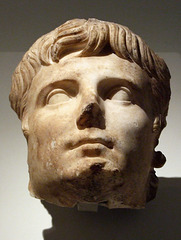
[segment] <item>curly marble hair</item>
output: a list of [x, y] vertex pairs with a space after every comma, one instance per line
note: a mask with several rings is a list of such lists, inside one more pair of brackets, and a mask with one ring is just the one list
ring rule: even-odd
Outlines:
[[166, 125], [166, 119], [170, 97], [170, 73], [163, 59], [162, 59], [153, 52], [139, 36], [130, 31], [128, 28], [121, 25], [110, 22], [102, 21], [95, 19], [74, 19], [68, 21], [49, 33], [39, 38], [25, 54], [16, 69], [12, 77], [12, 86], [9, 98], [11, 103], [11, 106], [21, 120], [26, 109], [26, 105], [28, 92], [34, 77], [40, 69], [41, 65], [49, 65], [60, 60], [64, 56], [72, 52], [79, 51], [79, 56], [92, 56], [100, 54], [108, 45], [112, 52], [121, 58], [126, 59], [131, 62], [137, 63], [140, 67], [146, 71], [151, 78], [152, 91], [155, 101], [155, 107], [154, 111], [157, 116], [161, 116], [161, 131]]

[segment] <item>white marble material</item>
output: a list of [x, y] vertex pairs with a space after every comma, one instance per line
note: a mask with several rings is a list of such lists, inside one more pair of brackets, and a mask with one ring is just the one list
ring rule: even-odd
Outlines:
[[170, 76], [166, 65], [139, 37], [123, 26], [94, 19], [84, 20], [75, 19], [68, 22], [38, 40], [23, 57], [14, 74], [10, 99], [12, 107], [17, 113], [22, 122], [22, 128], [28, 144], [28, 160], [30, 180], [29, 187], [30, 193], [36, 197], [61, 206], [72, 207], [78, 204], [82, 206], [98, 204], [111, 208], [143, 208], [146, 202], [155, 196], [157, 185], [157, 179], [154, 173], [154, 167], [160, 167], [166, 162], [163, 154], [154, 150], [158, 143], [158, 139], [162, 130], [165, 126], [170, 94], [169, 82]]

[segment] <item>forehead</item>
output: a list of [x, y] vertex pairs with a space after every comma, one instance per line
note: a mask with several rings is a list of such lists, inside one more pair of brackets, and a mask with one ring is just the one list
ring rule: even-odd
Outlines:
[[52, 83], [56, 81], [69, 79], [87, 83], [91, 81], [98, 82], [103, 79], [110, 78], [118, 78], [126, 80], [136, 85], [140, 88], [144, 88], [145, 85], [149, 82], [149, 78], [146, 72], [140, 68], [137, 64], [121, 58], [114, 54], [108, 54], [110, 55], [102, 56], [79, 57], [75, 55], [69, 55], [62, 59], [58, 63], [54, 63], [48, 66], [42, 66], [40, 70], [33, 80], [32, 87], [40, 89], [47, 85]]

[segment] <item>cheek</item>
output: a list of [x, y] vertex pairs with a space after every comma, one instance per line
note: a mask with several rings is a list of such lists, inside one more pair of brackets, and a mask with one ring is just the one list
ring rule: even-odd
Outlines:
[[73, 131], [74, 127], [74, 123], [71, 116], [65, 114], [62, 118], [62, 114], [57, 112], [57, 114], [50, 112], [46, 111], [46, 113], [43, 111], [37, 111], [39, 112], [32, 115], [29, 121], [29, 125], [30, 129], [28, 142], [29, 156], [29, 164], [33, 166], [34, 164], [37, 168], [46, 169], [56, 169], [61, 156], [64, 152], [64, 146], [63, 144], [64, 140], [69, 133]]
[[149, 150], [152, 149], [153, 138], [152, 127], [152, 120], [150, 120], [148, 116], [139, 106], [135, 105], [131, 105], [129, 106], [118, 106], [114, 107], [113, 105], [110, 109], [112, 109], [112, 110], [107, 117], [108, 120], [107, 125], [110, 132], [113, 135], [117, 142], [116, 147], [122, 151], [126, 154], [134, 152], [140, 152], [140, 151], [144, 152], [144, 147], [146, 152], [147, 151], [151, 151]]
[[142, 178], [143, 182], [147, 179], [150, 170], [152, 159], [153, 149], [153, 145], [154, 139], [152, 131], [152, 122], [144, 111], [140, 108], [136, 106], [132, 106], [125, 108], [120, 108], [116, 112], [112, 111], [112, 115], [109, 118], [109, 122], [108, 126], [109, 130], [116, 142], [115, 150], [119, 156], [124, 156], [119, 160], [124, 168], [124, 173], [125, 178], [134, 180], [135, 179]]
[[38, 140], [39, 138], [40, 144], [44, 142], [47, 139], [53, 139], [54, 137], [66, 135], [70, 130], [74, 128], [74, 122], [72, 118], [72, 114], [70, 109], [68, 113], [59, 108], [56, 109], [48, 111], [43, 109], [36, 112], [32, 116], [29, 121], [30, 135], [36, 136]]

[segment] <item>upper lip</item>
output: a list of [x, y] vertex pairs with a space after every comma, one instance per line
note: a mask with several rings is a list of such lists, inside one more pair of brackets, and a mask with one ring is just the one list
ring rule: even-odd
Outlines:
[[103, 145], [107, 147], [108, 148], [112, 149], [113, 147], [113, 142], [110, 140], [106, 140], [102, 138], [84, 138], [75, 142], [72, 142], [68, 144], [71, 149], [73, 149], [85, 144], [94, 144], [98, 143]]

